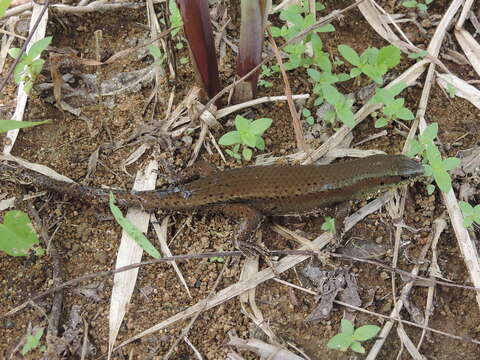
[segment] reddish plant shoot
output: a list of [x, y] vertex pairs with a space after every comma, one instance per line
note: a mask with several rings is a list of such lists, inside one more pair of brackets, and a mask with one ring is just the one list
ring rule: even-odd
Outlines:
[[197, 79], [207, 96], [211, 98], [219, 92], [220, 88], [220, 84], [217, 60], [216, 56], [211, 22], [208, 5], [208, 0], [177, 0], [180, 10], [184, 26], [184, 32], [189, 46], [192, 63], [195, 68]]
[[[237, 78], [243, 77], [259, 64], [261, 61], [262, 50], [267, 12], [267, 6], [268, 0], [241, 0], [241, 7], [240, 43], [237, 61], [236, 72]], [[250, 100], [255, 96], [259, 74], [258, 70], [237, 85], [236, 84], [233, 101], [238, 103]]]

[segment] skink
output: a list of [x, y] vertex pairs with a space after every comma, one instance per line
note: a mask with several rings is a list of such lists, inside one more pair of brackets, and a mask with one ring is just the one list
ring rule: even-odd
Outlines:
[[[365, 198], [376, 192], [388, 189], [422, 175], [424, 171], [422, 165], [402, 155], [375, 155], [367, 157], [328, 165], [283, 165], [257, 166], [226, 170], [163, 190], [135, 192], [94, 188], [55, 180], [35, 172], [23, 169], [19, 172], [20, 176], [29, 179], [35, 185], [90, 202], [107, 202], [109, 191], [113, 192], [120, 206], [136, 206], [148, 210], [160, 209], [178, 211], [204, 209], [213, 209], [241, 221], [239, 237], [237, 240], [241, 243], [249, 240], [265, 216], [274, 215], [298, 215], [308, 213], [349, 200]], [[5, 169], [6, 165], [0, 165], [0, 170]]]

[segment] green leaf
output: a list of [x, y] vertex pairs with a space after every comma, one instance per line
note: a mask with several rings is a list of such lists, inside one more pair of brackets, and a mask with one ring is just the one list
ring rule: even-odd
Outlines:
[[38, 74], [40, 74], [41, 71], [45, 62], [45, 60], [41, 59], [37, 59], [32, 62], [30, 67], [31, 69], [30, 73], [32, 80], [35, 79]]
[[33, 86], [33, 82], [29, 79], [25, 81], [24, 86], [24, 91], [27, 93], [29, 93], [31, 90]]
[[242, 151], [243, 158], [248, 161], [250, 161], [252, 157], [253, 153], [251, 149], [246, 147], [244, 147]]
[[357, 341], [353, 341], [350, 347], [353, 351], [359, 353], [364, 354], [365, 352], [365, 348]]
[[416, 155], [422, 151], [422, 147], [418, 141], [412, 139], [410, 142], [410, 149], [407, 156], [412, 157]]
[[180, 60], [180, 64], [185, 65], [183, 64], [187, 64], [189, 62], [189, 58], [184, 56], [185, 57], [181, 57]]
[[40, 328], [32, 335], [28, 335], [26, 339], [26, 341], [21, 351], [21, 355], [25, 355], [29, 352], [34, 349], [39, 345], [41, 337], [42, 337], [44, 332], [44, 328]]
[[347, 351], [353, 341], [351, 336], [343, 333], [340, 333], [331, 338], [328, 342], [327, 345], [328, 348], [342, 351], [343, 352]]
[[278, 27], [273, 26], [269, 28], [271, 29], [270, 30], [273, 37], [280, 37], [281, 35], [281, 29]]
[[425, 50], [421, 50], [421, 51], [415, 53], [411, 53], [407, 56], [412, 59], [416, 59], [425, 57], [429, 53]]
[[[335, 220], [334, 218], [328, 216], [323, 219], [325, 220], [321, 227], [322, 230], [330, 232], [334, 235], [336, 233]], [[353, 334], [353, 326], [349, 321], [344, 327], [344, 322], [343, 324], [344, 319], [342, 319], [342, 324], [341, 322], [342, 328], [342, 332], [345, 333], [350, 333], [350, 327], [348, 326], [351, 326], [351, 334]], [[344, 320], [347, 321], [349, 320]]]
[[48, 46], [51, 42], [52, 40], [52, 36], [50, 36], [39, 40], [34, 43], [28, 51], [28, 55], [33, 59], [40, 55]]
[[434, 190], [435, 190], [435, 186], [432, 185], [432, 184], [428, 184], [430, 185], [427, 185], [427, 194], [429, 195], [433, 194]]
[[241, 132], [249, 132], [250, 130], [250, 128], [251, 120], [239, 115], [237, 115], [235, 119], [235, 125], [237, 130]]
[[[352, 323], [348, 320], [343, 318], [341, 320], [341, 325], [342, 333], [347, 335], [352, 336], [354, 333], [354, 327]], [[328, 216], [326, 219], [329, 218]]]
[[419, 135], [419, 139], [421, 143], [426, 144], [433, 141], [437, 136], [438, 132], [438, 123], [432, 123]]
[[309, 125], [313, 125], [315, 122], [315, 118], [314, 120], [313, 116], [310, 116], [305, 119], [305, 120]]
[[450, 157], [448, 158], [443, 160], [443, 166], [446, 171], [450, 171], [456, 168], [460, 165], [460, 159], [454, 157]]
[[427, 12], [428, 7], [424, 4], [418, 3], [417, 5], [417, 9], [418, 8], [420, 12]]
[[374, 123], [375, 128], [380, 128], [385, 126], [388, 125], [388, 120], [385, 118], [383, 117], [376, 120], [375, 125]]
[[4, 223], [0, 225], [0, 250], [11, 256], [26, 256], [30, 250], [39, 245], [38, 237], [28, 216], [28, 215], [21, 211], [17, 210], [7, 211], [4, 217]]
[[283, 10], [280, 14], [280, 19], [291, 23], [295, 25], [300, 27], [303, 25], [304, 19], [297, 11], [291, 7], [287, 8], [289, 9]]
[[11, 57], [15, 59], [19, 57], [20, 56], [21, 50], [20, 48], [10, 48], [8, 51], [8, 53]]
[[265, 143], [262, 137], [261, 136], [257, 136], [256, 139], [256, 143], [255, 147], [258, 149], [263, 151], [265, 148]]
[[335, 31], [335, 27], [331, 24], [327, 24], [327, 25], [322, 26], [315, 30], [317, 32], [324, 33], [329, 32], [333, 32]]
[[352, 68], [350, 71], [350, 77], [353, 78], [358, 76], [362, 73], [361, 69], [357, 68]]
[[231, 150], [227, 149], [226, 152], [228, 155], [238, 160], [242, 160], [241, 159], [240, 153], [239, 155], [238, 153]]
[[425, 176], [429, 177], [432, 176], [433, 176], [433, 170], [431, 166], [429, 165], [424, 165], [424, 172]]
[[355, 50], [354, 50], [350, 47], [344, 44], [338, 45], [338, 49], [341, 55], [351, 64], [355, 66], [359, 66], [361, 64], [360, 59], [360, 58]]
[[19, 121], [13, 120], [0, 120], [0, 133], [9, 131], [14, 129], [18, 129], [31, 127], [51, 122], [50, 120], [46, 120], [37, 122]]
[[337, 115], [344, 124], [349, 127], [352, 128], [355, 126], [355, 122], [353, 113], [350, 108], [346, 107], [342, 107], [338, 108], [336, 106], [336, 111]]
[[160, 49], [156, 46], [152, 44], [151, 44], [146, 47], [149, 52], [153, 57], [156, 62], [162, 58], [162, 53]]
[[472, 213], [473, 213], [474, 208], [468, 202], [460, 201], [459, 204], [460, 209], [461, 209], [464, 214], [464, 215], [468, 215]]
[[409, 121], [407, 120], [412, 120], [414, 119], [414, 115], [408, 108], [402, 107], [396, 113], [396, 115], [399, 119]]
[[241, 143], [250, 147], [255, 147], [255, 146], [257, 142], [257, 138], [255, 134], [248, 132], [240, 132], [241, 142]]
[[221, 145], [225, 146], [229, 146], [234, 144], [241, 143], [241, 140], [240, 135], [238, 131], [230, 131], [222, 136], [219, 140], [218, 143]]
[[401, 82], [391, 86], [387, 89], [386, 90], [390, 93], [392, 97], [395, 97], [407, 87], [407, 84], [403, 82]]
[[403, 6], [407, 8], [411, 8], [416, 7], [417, 3], [415, 0], [408, 0], [410, 1], [406, 1], [402, 3]]
[[309, 109], [305, 108], [303, 108], [302, 111], [302, 115], [305, 117], [307, 117], [311, 115], [311, 113]]
[[142, 232], [137, 229], [129, 220], [124, 217], [121, 211], [114, 203], [115, 199], [113, 194], [114, 193], [110, 192], [109, 197], [109, 206], [112, 213], [114, 217], [117, 222], [122, 228], [139, 246], [151, 256], [155, 258], [161, 258], [161, 255], [158, 251], [152, 244], [145, 236]]
[[319, 82], [321, 78], [321, 73], [317, 70], [309, 68], [308, 70], [307, 68], [307, 73], [315, 82]]
[[254, 134], [255, 135], [263, 135], [264, 132], [270, 127], [272, 123], [272, 119], [268, 118], [261, 118], [252, 122], [250, 126], [250, 132]]
[[400, 49], [392, 45], [390, 45], [380, 49], [378, 53], [377, 61], [379, 64], [383, 64], [387, 66], [387, 69], [390, 69], [396, 66], [400, 63], [401, 52]]
[[12, 1], [13, 0], [1, 0], [0, 3], [0, 17], [1, 19], [4, 15], [9, 6]]
[[359, 341], [365, 341], [370, 339], [376, 336], [380, 330], [380, 327], [379, 327], [375, 325], [365, 325], [356, 329], [354, 333], [353, 334], [353, 339]]
[[443, 169], [434, 169], [433, 174], [434, 177], [437, 184], [441, 191], [445, 193], [449, 191], [451, 188], [451, 179], [448, 173]]

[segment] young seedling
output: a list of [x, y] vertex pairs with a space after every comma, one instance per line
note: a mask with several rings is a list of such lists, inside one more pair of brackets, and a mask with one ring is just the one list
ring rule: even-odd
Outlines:
[[0, 250], [11, 256], [27, 256], [32, 249], [36, 256], [44, 255], [44, 249], [40, 247], [39, 239], [27, 214], [18, 210], [11, 210], [6, 213], [4, 217], [4, 222], [0, 224]]
[[315, 122], [315, 121], [309, 109], [304, 108], [303, 110], [302, 108], [302, 115], [305, 119], [305, 120], [309, 125], [313, 125]]
[[327, 216], [323, 219], [325, 220], [321, 227], [322, 230], [330, 232], [333, 234], [337, 234], [336, 233], [335, 219], [329, 216]]
[[474, 207], [467, 202], [460, 201], [459, 206], [463, 214], [464, 218], [464, 227], [467, 228], [471, 226], [474, 222], [478, 225], [480, 225], [480, 204], [479, 204]]
[[421, 12], [425, 13], [428, 9], [428, 5], [429, 5], [435, 0], [425, 0], [424, 2], [412, 0], [410, 0], [403, 2], [402, 5], [407, 8], [416, 8]]
[[[240, 163], [242, 158], [247, 161], [251, 160], [253, 153], [253, 149], [265, 150], [265, 143], [262, 137], [265, 131], [271, 126], [272, 120], [268, 118], [261, 118], [254, 121], [248, 119], [238, 114], [235, 119], [235, 124], [236, 130], [224, 134], [219, 140], [219, 144], [225, 146], [233, 146], [232, 150], [227, 149], [226, 152]], [[242, 147], [242, 154], [238, 153]]]
[[269, 88], [273, 86], [273, 83], [267, 80], [265, 80], [263, 79], [272, 76], [275, 72], [272, 68], [265, 65], [262, 65], [261, 68], [261, 72], [258, 83], [259, 86], [262, 86], [266, 88]]
[[406, 88], [406, 84], [400, 83], [388, 88], [377, 88], [375, 94], [370, 101], [372, 104], [383, 103], [382, 114], [376, 121], [374, 126], [377, 128], [384, 127], [394, 120], [398, 119], [405, 120], [414, 120], [414, 115], [408, 108], [404, 107], [405, 99], [403, 98], [394, 98], [402, 91]]
[[[422, 161], [424, 164], [426, 176], [433, 176], [437, 185], [442, 192], [448, 192], [451, 188], [451, 179], [448, 172], [456, 168], [460, 163], [460, 159], [453, 157], [443, 159], [439, 150], [434, 143], [434, 141], [438, 133], [438, 123], [432, 123], [418, 136], [418, 140], [411, 140], [410, 145], [410, 150], [408, 154], [410, 156], [418, 155], [422, 157]], [[432, 194], [435, 188], [430, 184], [426, 186], [428, 194]]]
[[400, 49], [391, 45], [379, 49], [375, 48], [368, 48], [359, 56], [356, 51], [350, 47], [344, 44], [338, 46], [339, 53], [355, 68], [351, 68], [350, 75], [352, 78], [356, 77], [363, 73], [378, 84], [383, 84], [383, 77], [387, 72], [389, 70], [399, 64], [400, 60]]
[[[314, 51], [321, 51], [321, 41], [317, 33], [331, 32], [336, 30], [333, 25], [329, 24], [314, 30], [303, 39], [296, 43], [287, 45], [283, 50], [289, 55], [289, 60], [285, 64], [285, 70], [291, 70], [302, 66], [307, 68], [314, 63], [314, 57], [307, 53], [311, 48]], [[314, 14], [308, 12], [309, 7], [307, 1], [303, 1], [302, 5], [293, 5], [283, 10], [280, 14], [280, 19], [285, 21], [287, 24], [280, 27], [272, 27], [271, 32], [273, 37], [281, 37], [286, 41], [296, 36], [301, 32], [305, 30], [315, 23], [315, 18]], [[316, 11], [320, 11], [326, 8], [322, 3], [316, 3]], [[317, 42], [315, 45], [313, 41]]]
[[342, 332], [338, 334], [331, 338], [327, 344], [327, 348], [339, 350], [343, 352], [347, 351], [350, 348], [355, 352], [363, 354], [365, 351], [364, 347], [361, 344], [361, 342], [369, 340], [373, 338], [377, 335], [380, 330], [380, 327], [373, 325], [365, 325], [355, 329], [352, 323], [346, 319], [342, 319], [341, 324]]
[[447, 89], [446, 89], [450, 97], [450, 98], [454, 98], [456, 95], [457, 89], [452, 84], [448, 83], [447, 85]]
[[[24, 357], [27, 353], [36, 348], [40, 346], [40, 340], [43, 335], [44, 331], [44, 328], [39, 328], [41, 329], [36, 330], [34, 334], [27, 335], [26, 341], [20, 352]], [[40, 351], [45, 351], [44, 347], [40, 348]]]
[[[39, 58], [41, 54], [48, 46], [52, 40], [51, 36], [39, 40], [32, 45], [28, 52], [23, 54], [19, 62], [16, 66], [14, 72], [14, 81], [18, 84], [23, 81], [24, 83], [24, 88], [25, 92], [29, 93], [37, 77], [42, 70], [45, 60]], [[12, 48], [7, 52], [10, 56], [16, 59], [20, 56], [21, 50], [20, 48]]]

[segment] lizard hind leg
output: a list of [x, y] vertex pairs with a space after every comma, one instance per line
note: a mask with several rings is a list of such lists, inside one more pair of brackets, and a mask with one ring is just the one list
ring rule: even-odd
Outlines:
[[261, 225], [265, 217], [257, 210], [245, 204], [238, 203], [224, 205], [221, 210], [224, 214], [232, 218], [238, 222], [238, 225], [234, 235], [234, 246], [247, 256], [268, 255], [268, 251], [261, 246], [255, 243], [255, 234], [257, 230]]

